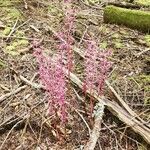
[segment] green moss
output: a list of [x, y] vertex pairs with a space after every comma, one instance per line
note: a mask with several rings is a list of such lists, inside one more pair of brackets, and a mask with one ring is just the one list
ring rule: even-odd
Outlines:
[[136, 29], [142, 30], [142, 31], [146, 32], [150, 31], [150, 12], [143, 11], [137, 10], [133, 10], [122, 8], [117, 7], [113, 6], [107, 6], [104, 11], [104, 21], [107, 23], [115, 23], [120, 25], [124, 25], [131, 28]]
[[150, 6], [150, 0], [135, 0], [135, 3], [147, 6]]
[[19, 40], [18, 42], [18, 46], [26, 46], [30, 43], [26, 40]]
[[24, 47], [28, 45], [30, 43], [26, 40], [18, 40], [13, 42], [12, 41], [11, 45], [16, 48], [16, 47], [21, 46], [19, 47]]
[[6, 65], [4, 61], [0, 59], [0, 69], [5, 67]]
[[9, 24], [13, 25], [16, 20], [16, 19], [23, 20], [23, 16], [22, 15], [18, 9], [16, 7], [19, 3], [21, 1], [17, 0], [12, 1], [10, 0], [0, 0], [0, 4], [1, 8], [0, 6], [1, 11], [0, 16], [1, 20], [7, 22], [7, 26]]
[[116, 33], [111, 36], [114, 38], [118, 38], [116, 39], [120, 38], [120, 35], [118, 33]]
[[10, 32], [11, 31], [11, 27], [7, 27], [2, 31], [2, 35], [3, 35], [7, 36]]
[[117, 42], [116, 40], [115, 44], [115, 48], [119, 49], [123, 47], [123, 44], [121, 42]]
[[119, 29], [121, 30], [119, 31], [122, 36], [124, 36], [122, 35], [128, 36], [129, 34], [126, 30], [122, 28], [123, 29]]
[[5, 51], [5, 53], [7, 53], [14, 56], [15, 56], [20, 54], [16, 51], [16, 47], [12, 45], [8, 45], [10, 46], [6, 46]]
[[114, 43], [114, 47], [118, 49], [122, 48], [123, 47], [123, 43], [122, 43], [121, 39], [116, 39], [112, 42]]
[[150, 46], [150, 35], [146, 35], [144, 38], [146, 42], [147, 45]]
[[[4, 51], [4, 52], [9, 54], [15, 56], [20, 54], [21, 50], [27, 47], [29, 43], [28, 40], [24, 39], [16, 39], [12, 40], [9, 44], [10, 45], [6, 45]], [[15, 33], [16, 35], [21, 34], [23, 38], [24, 36], [25, 38], [25, 35], [22, 31], [18, 31]]]
[[13, 41], [9, 44], [11, 45], [6, 46], [4, 52], [10, 54], [11, 55], [15, 55], [13, 56], [18, 55], [19, 55], [22, 49], [28, 46], [29, 42], [26, 40], [18, 40], [20, 39]]
[[21, 1], [19, 0], [0, 0], [0, 6], [4, 6], [13, 5], [14, 3], [14, 5], [19, 2]]
[[14, 51], [15, 50], [15, 46], [11, 45], [9, 46], [7, 46], [6, 49], [7, 52]]
[[85, 0], [85, 3], [90, 4], [96, 4], [101, 2], [101, 0]]
[[48, 6], [48, 13], [50, 13], [52, 15], [59, 17], [63, 17], [63, 11], [61, 11], [61, 10], [56, 7], [58, 6], [56, 6], [52, 4]]
[[56, 7], [55, 5], [51, 3], [47, 8], [46, 12], [45, 13], [49, 14], [47, 15], [53, 16], [52, 19], [49, 20], [49, 24], [52, 28], [55, 27], [61, 23], [59, 22], [62, 22], [63, 17], [64, 19], [64, 15], [63, 10], [59, 9], [57, 5]]
[[136, 150], [148, 150], [146, 146], [142, 145], [138, 145], [138, 149]]
[[150, 85], [148, 85], [144, 87], [145, 96], [144, 103], [145, 104], [150, 104]]
[[24, 32], [19, 30], [16, 32], [16, 36], [21, 37], [25, 36], [24, 35]]
[[137, 82], [144, 84], [144, 85], [149, 83], [150, 85], [150, 75], [141, 75], [134, 78], [138, 81]]
[[105, 41], [101, 43], [100, 46], [100, 47], [105, 49], [106, 47], [107, 49], [108, 43], [107, 45], [107, 41]]
[[11, 8], [9, 9], [5, 9], [7, 12], [7, 18], [9, 18], [15, 20], [21, 18], [22, 15], [21, 14], [19, 10], [15, 8]]
[[9, 0], [0, 0], [0, 6], [5, 6], [12, 5], [12, 2]]

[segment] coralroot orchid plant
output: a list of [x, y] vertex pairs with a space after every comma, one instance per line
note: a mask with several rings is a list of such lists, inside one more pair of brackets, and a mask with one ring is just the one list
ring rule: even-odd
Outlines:
[[[105, 83], [106, 77], [107, 79], [108, 72], [111, 66], [111, 62], [109, 62], [107, 58], [111, 55], [111, 51], [103, 51], [97, 46], [96, 41], [93, 40], [89, 38], [88, 39], [85, 43], [86, 45], [85, 55], [84, 64], [85, 72], [84, 70], [85, 79], [83, 87], [83, 88], [85, 95], [87, 90], [92, 94], [93, 91], [95, 91], [99, 94], [97, 95], [103, 95], [103, 91]], [[93, 107], [93, 99], [94, 98], [90, 97], [90, 113], [92, 117]]]
[[[69, 74], [73, 69], [73, 51], [72, 47], [74, 43], [74, 39], [72, 35], [74, 29], [75, 15], [75, 11], [69, 7], [67, 7], [71, 5], [66, 6], [66, 11], [64, 21], [64, 25], [61, 32], [57, 33], [57, 35], [55, 35], [59, 40], [59, 42], [57, 46], [58, 49], [56, 53], [55, 57], [49, 57], [44, 55], [44, 53], [43, 49], [40, 45], [34, 44], [33, 45], [35, 51], [34, 54], [38, 62], [40, 79], [45, 88], [46, 92], [48, 96], [48, 106], [49, 114], [60, 118], [62, 122], [65, 122], [67, 119], [66, 92], [67, 88], [66, 83], [65, 73], [63, 72], [63, 68], [69, 69], [68, 70]], [[84, 81], [85, 93], [87, 89], [92, 92], [92, 90], [96, 90], [97, 91], [99, 95], [103, 94], [104, 83], [106, 78], [107, 78], [107, 74], [111, 65], [107, 58], [110, 54], [110, 52], [104, 51], [100, 51], [95, 41], [89, 38], [86, 42], [87, 47], [85, 51], [85, 59], [84, 63], [85, 69], [85, 83]], [[65, 0], [65, 4], [71, 3], [71, 0]], [[69, 79], [69, 75], [68, 73], [68, 77]]]
[[99, 49], [99, 48], [94, 40], [89, 39], [85, 44], [86, 44], [85, 57], [84, 65], [85, 67], [85, 80], [84, 87], [85, 93], [87, 88], [92, 94], [92, 90], [98, 91], [96, 92], [100, 95], [102, 95], [103, 94], [104, 84], [108, 74], [108, 72], [111, 66], [111, 62], [108, 61], [108, 57], [111, 55], [111, 51], [106, 51]]
[[[60, 42], [57, 46], [58, 50], [56, 56], [55, 54], [55, 58], [52, 58], [44, 56], [44, 53], [41, 47], [34, 44], [35, 53], [34, 54], [37, 60], [39, 67], [39, 71], [40, 79], [45, 88], [46, 91], [49, 98], [48, 105], [49, 114], [57, 116], [58, 116], [58, 113], [60, 118], [64, 123], [67, 119], [66, 102], [66, 79], [63, 71], [63, 67], [67, 68], [69, 73], [72, 71], [73, 65], [73, 54], [72, 45], [74, 41], [72, 34], [74, 26], [74, 22], [75, 18], [74, 11], [68, 7], [67, 7], [65, 15], [66, 15], [64, 21], [64, 25], [62, 28], [63, 30], [56, 35], [54, 35], [58, 37]], [[66, 64], [64, 65], [65, 60], [63, 59], [66, 58], [67, 60]], [[66, 3], [70, 3], [70, 1], [66, 1]]]
[[61, 60], [62, 59], [58, 56], [55, 61], [55, 59], [52, 59], [49, 57], [44, 56], [43, 51], [43, 50], [39, 45], [38, 47], [34, 47], [35, 50], [34, 55], [36, 57], [39, 67], [39, 71], [40, 79], [42, 83], [45, 88], [46, 92], [48, 96], [49, 101], [48, 102], [48, 108], [49, 114], [57, 116], [59, 113], [60, 115], [60, 117], [63, 122], [66, 121], [66, 99], [65, 92], [66, 88], [65, 77], [63, 70], [63, 66]]

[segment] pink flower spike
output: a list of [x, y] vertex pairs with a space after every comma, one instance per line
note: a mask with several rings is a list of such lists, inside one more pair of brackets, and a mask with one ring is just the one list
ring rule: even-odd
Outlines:
[[49, 57], [44, 56], [42, 48], [40, 46], [36, 48], [35, 49], [34, 56], [36, 57], [39, 67], [39, 71], [40, 79], [42, 83], [45, 88], [47, 94], [49, 98], [48, 104], [49, 106], [49, 114], [52, 115], [58, 112], [59, 112], [61, 121], [64, 122], [67, 120], [66, 109], [66, 97], [65, 99], [66, 89], [65, 76], [63, 70], [62, 62], [58, 56], [56, 60], [53, 60]]
[[[111, 53], [110, 51], [103, 51], [99, 50], [99, 49], [95, 41], [91, 40], [90, 40], [86, 42], [87, 47], [85, 53], [85, 82], [84, 89], [87, 89], [91, 91], [94, 90], [96, 90], [99, 95], [102, 95], [103, 93], [103, 92], [105, 81], [107, 77], [108, 72], [111, 66], [111, 62], [108, 61], [108, 57], [112, 54]], [[96, 84], [98, 84], [98, 87], [96, 87]]]

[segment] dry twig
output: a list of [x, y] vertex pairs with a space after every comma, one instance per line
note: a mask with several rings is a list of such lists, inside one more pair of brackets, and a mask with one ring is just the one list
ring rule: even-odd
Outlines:
[[11, 96], [16, 94], [23, 90], [27, 87], [27, 85], [23, 85], [25, 86], [22, 86], [16, 89], [11, 92], [4, 95], [0, 96], [0, 103], [1, 103], [5, 100]]

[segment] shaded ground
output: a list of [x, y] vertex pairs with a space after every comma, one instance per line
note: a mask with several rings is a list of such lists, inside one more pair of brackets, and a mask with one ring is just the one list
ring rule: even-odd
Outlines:
[[[28, 86], [17, 94], [13, 95], [0, 103], [0, 141], [1, 149], [8, 149], [12, 150], [29, 149], [66, 149], [70, 150], [78, 148], [85, 144], [89, 137], [88, 131], [82, 119], [73, 109], [77, 108], [91, 127], [91, 123], [88, 115], [90, 105], [88, 99], [87, 99], [85, 104], [78, 99], [74, 91], [75, 87], [71, 89], [67, 99], [71, 99], [71, 107], [69, 110], [69, 120], [66, 127], [62, 126], [58, 120], [52, 121], [46, 113], [46, 108], [47, 100], [45, 96], [44, 91]], [[38, 0], [27, 2], [27, 4], [22, 1], [17, 0], [12, 2], [0, 0], [0, 9], [1, 7], [0, 21], [0, 96], [5, 94], [26, 84], [20, 80], [19, 75], [22, 75], [29, 80], [33, 79], [33, 82], [39, 83], [37, 72], [37, 67], [35, 59], [33, 56], [32, 41], [36, 39], [43, 40], [42, 45], [46, 52], [55, 51], [56, 43], [49, 28], [50, 27], [56, 31], [60, 30], [64, 14], [63, 14], [61, 2], [57, 1], [40, 1]], [[150, 92], [150, 73], [149, 75], [150, 55], [149, 49], [150, 43], [150, 36], [128, 28], [115, 25], [105, 24], [103, 23], [102, 10], [86, 6], [80, 1], [78, 2], [74, 2], [74, 6], [78, 10], [76, 24], [75, 22], [76, 28], [74, 35], [76, 42], [75, 44], [80, 46], [81, 50], [83, 47], [81, 40], [85, 32], [87, 32], [97, 40], [100, 48], [107, 49], [111, 48], [113, 51], [113, 56], [110, 58], [113, 63], [112, 71], [109, 76], [109, 80], [111, 84], [119, 94], [137, 114], [149, 124], [150, 115], [150, 111], [149, 107], [150, 103]], [[98, 143], [96, 149], [103, 149], [105, 150], [116, 149], [137, 150], [146, 149], [146, 145], [142, 139], [122, 123], [114, 116], [110, 112], [106, 110]], [[76, 61], [75, 73], [80, 77], [82, 76], [83, 61], [78, 55], [75, 55]], [[83, 95], [79, 89], [75, 89], [81, 97]], [[106, 95], [111, 99], [111, 94], [106, 90]], [[3, 126], [3, 123], [8, 120], [8, 125]]]

